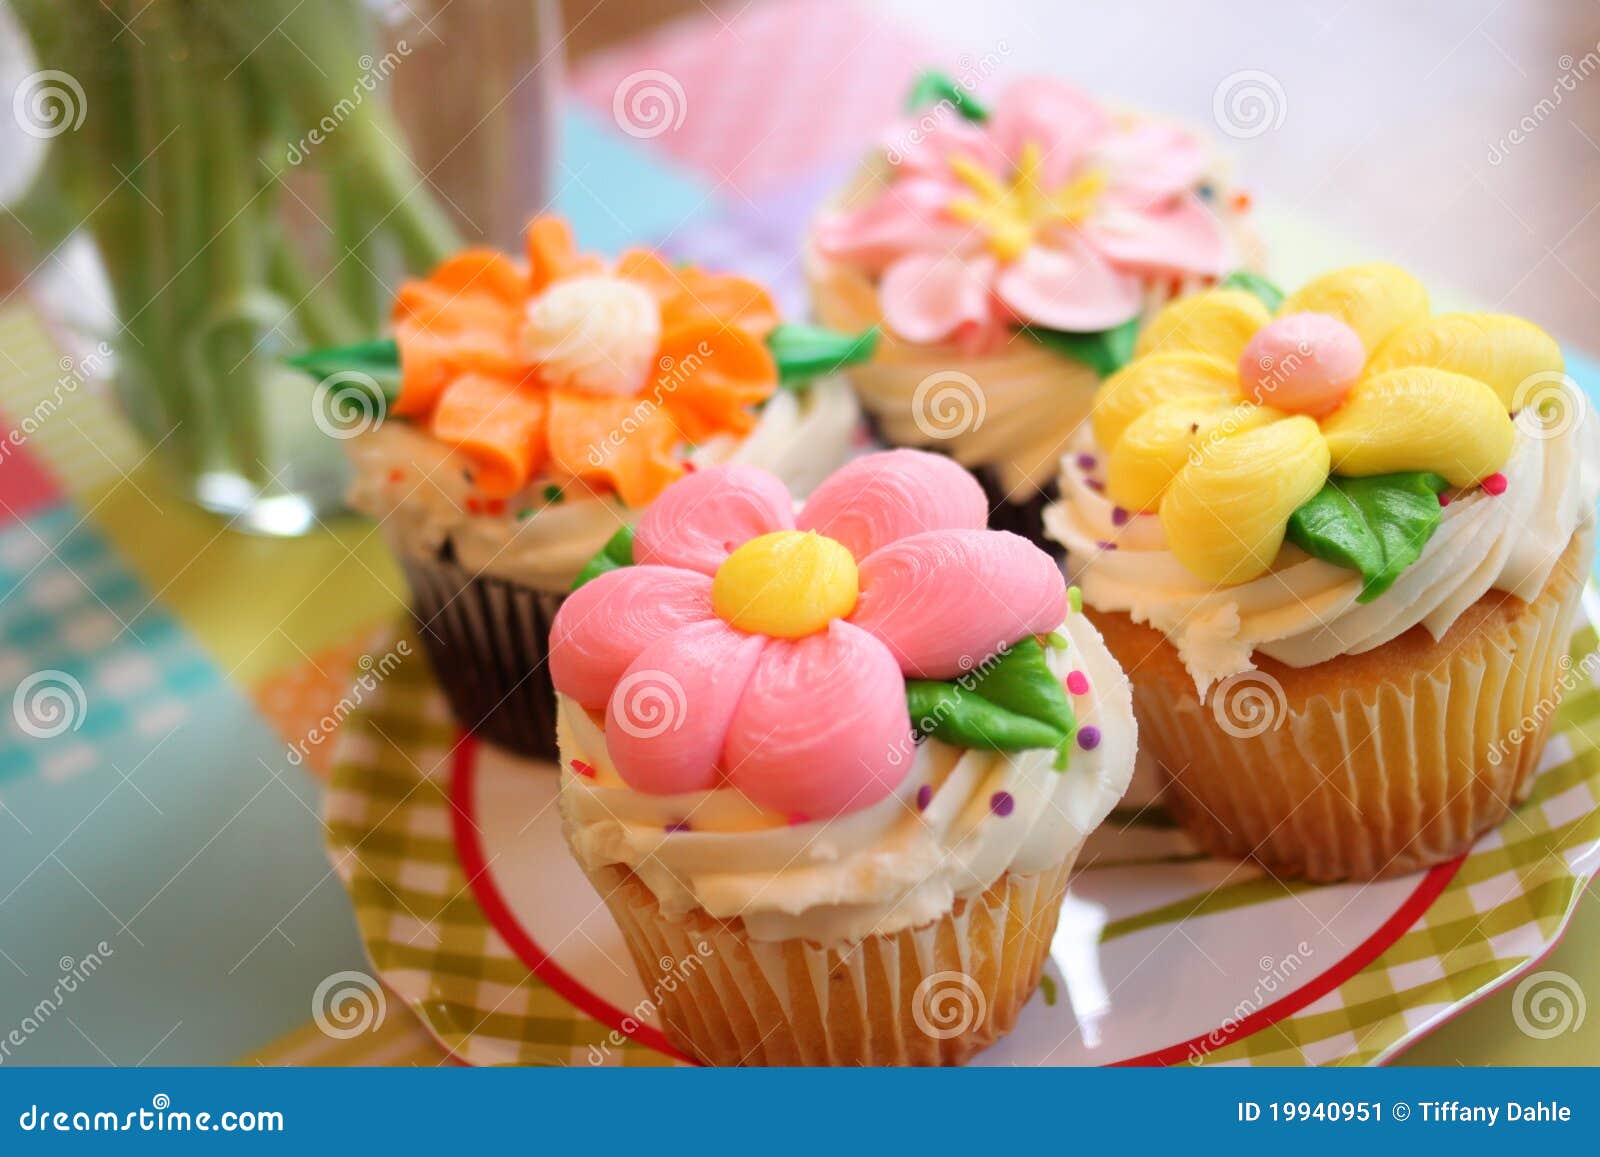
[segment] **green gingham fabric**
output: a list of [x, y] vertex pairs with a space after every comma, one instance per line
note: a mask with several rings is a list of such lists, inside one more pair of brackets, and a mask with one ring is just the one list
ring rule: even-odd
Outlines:
[[[642, 1046], [604, 1047], [611, 1031], [567, 1003], [531, 973], [491, 927], [476, 904], [455, 855], [447, 790], [453, 723], [424, 663], [408, 663], [399, 668], [346, 724], [327, 804], [330, 859], [351, 893], [367, 950], [378, 973], [454, 1056], [471, 1064], [590, 1064], [599, 1055], [611, 1064], [669, 1064], [669, 1060]], [[1600, 694], [1587, 674], [1597, 636], [1587, 625], [1573, 638], [1574, 684], [1556, 718], [1546, 761], [1528, 800], [1501, 828], [1483, 839], [1420, 921], [1363, 971], [1295, 1015], [1203, 1056], [1198, 1063], [1270, 1065], [1376, 1064], [1537, 960], [1553, 943], [1600, 864]], [[1165, 921], [1169, 906], [1131, 918], [1141, 926]]]

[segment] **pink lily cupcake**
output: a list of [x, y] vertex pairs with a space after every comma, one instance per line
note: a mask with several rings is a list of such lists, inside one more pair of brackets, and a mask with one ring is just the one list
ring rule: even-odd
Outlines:
[[1201, 845], [1220, 855], [1253, 857], [1277, 874], [1332, 881], [1404, 873], [1459, 857], [1527, 795], [1561, 694], [1575, 684], [1567, 648], [1592, 557], [1600, 479], [1596, 425], [1551, 336], [1522, 318], [1482, 313], [1433, 314], [1422, 283], [1396, 266], [1373, 264], [1334, 270], [1288, 295], [1214, 290], [1172, 303], [1142, 333], [1138, 355], [1097, 394], [1092, 423], [1063, 462], [1061, 501], [1045, 513], [1106, 642], [1131, 675], [1145, 750], [1166, 775], [1173, 812]]
[[1013, 529], [1054, 550], [1041, 533], [1040, 510], [1054, 490], [1056, 465], [1101, 380], [1127, 362], [1141, 319], [1172, 297], [1258, 264], [1257, 245], [1243, 225], [1250, 199], [1226, 185], [1206, 144], [1186, 128], [1109, 109], [1064, 83], [1043, 77], [1018, 81], [989, 108], [953, 81], [929, 75], [914, 92], [911, 112], [814, 226], [806, 257], [814, 310], [822, 324], [855, 329], [877, 324], [884, 334], [874, 359], [851, 370], [850, 380], [885, 443], [939, 449], [973, 470], [986, 488], [995, 527]]
[[[1008, 1031], [1039, 980], [1070, 871], [1082, 843], [1128, 787], [1136, 742], [1128, 686], [1091, 625], [1076, 611], [1052, 558], [1016, 535], [985, 529], [986, 501], [975, 479], [946, 457], [904, 450], [862, 457], [834, 474], [798, 510], [778, 478], [750, 466], [715, 467], [673, 484], [639, 520], [632, 565], [612, 569], [576, 590], [555, 618], [551, 654], [562, 758], [561, 804], [569, 845], [623, 931], [646, 988], [658, 994], [668, 1036], [687, 1056], [712, 1064], [958, 1064]], [[693, 955], [707, 964], [668, 983], [661, 965]]]

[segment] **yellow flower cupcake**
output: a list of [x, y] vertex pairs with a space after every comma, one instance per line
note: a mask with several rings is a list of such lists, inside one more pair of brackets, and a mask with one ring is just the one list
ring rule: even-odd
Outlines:
[[1441, 862], [1462, 853], [1525, 795], [1558, 699], [1571, 625], [1593, 553], [1594, 506], [1600, 487], [1595, 426], [1552, 338], [1530, 322], [1501, 314], [1432, 314], [1424, 286], [1401, 269], [1379, 263], [1333, 271], [1285, 298], [1266, 282], [1186, 296], [1164, 308], [1141, 333], [1133, 359], [1098, 390], [1089, 425], [1062, 464], [1061, 500], [1045, 512], [1048, 532], [1066, 547], [1092, 617], [1132, 680], [1143, 741], [1171, 784], [1170, 803], [1187, 829], [1213, 853], [1253, 856], [1277, 872], [1323, 880], [1379, 877]]

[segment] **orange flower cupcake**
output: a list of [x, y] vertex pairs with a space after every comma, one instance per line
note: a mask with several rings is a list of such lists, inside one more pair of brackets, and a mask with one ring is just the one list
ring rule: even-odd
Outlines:
[[530, 223], [525, 262], [491, 249], [470, 248], [399, 289], [393, 311], [394, 338], [294, 359], [324, 379], [319, 394], [337, 436], [347, 437], [355, 474], [350, 504], [377, 519], [407, 573], [418, 627], [460, 722], [521, 753], [554, 758], [554, 701], [544, 660], [550, 620], [586, 565], [601, 551], [626, 553], [632, 521], [668, 484], [699, 467], [730, 462], [760, 464], [802, 494], [847, 457], [859, 416], [847, 387], [827, 377], [837, 366], [869, 353], [872, 342], [781, 323], [766, 289], [744, 278], [670, 265], [649, 249], [632, 249], [613, 260], [579, 251], [564, 220], [546, 216]]

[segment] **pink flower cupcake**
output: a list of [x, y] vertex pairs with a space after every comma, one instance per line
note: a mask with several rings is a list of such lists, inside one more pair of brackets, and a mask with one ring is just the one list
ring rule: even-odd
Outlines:
[[884, 442], [944, 450], [975, 472], [987, 491], [994, 526], [1016, 530], [1049, 549], [1039, 517], [1064, 445], [1086, 415], [1098, 382], [1128, 361], [1141, 319], [1172, 297], [1257, 264], [1256, 246], [1242, 226], [1249, 198], [1226, 187], [1203, 140], [1184, 128], [1110, 110], [1072, 87], [1044, 77], [1015, 82], [989, 110], [954, 82], [924, 79], [915, 94], [927, 99], [887, 135], [883, 148], [815, 224], [806, 258], [815, 312], [824, 324], [846, 327], [880, 326], [884, 337], [872, 362], [852, 369], [850, 379]]
[[[563, 770], [561, 805], [571, 848], [621, 927], [646, 987], [658, 995], [669, 1038], [690, 1057], [716, 1064], [957, 1064], [1008, 1031], [1038, 982], [1070, 870], [1084, 839], [1125, 791], [1136, 741], [1128, 685], [1046, 554], [1014, 534], [985, 529], [986, 501], [974, 478], [945, 457], [903, 449], [858, 459], [826, 480], [799, 510], [778, 478], [749, 466], [709, 468], [672, 485], [640, 518], [630, 564], [604, 572], [576, 590], [556, 616], [550, 648]], [[663, 983], [662, 964], [694, 956], [706, 964]]]

